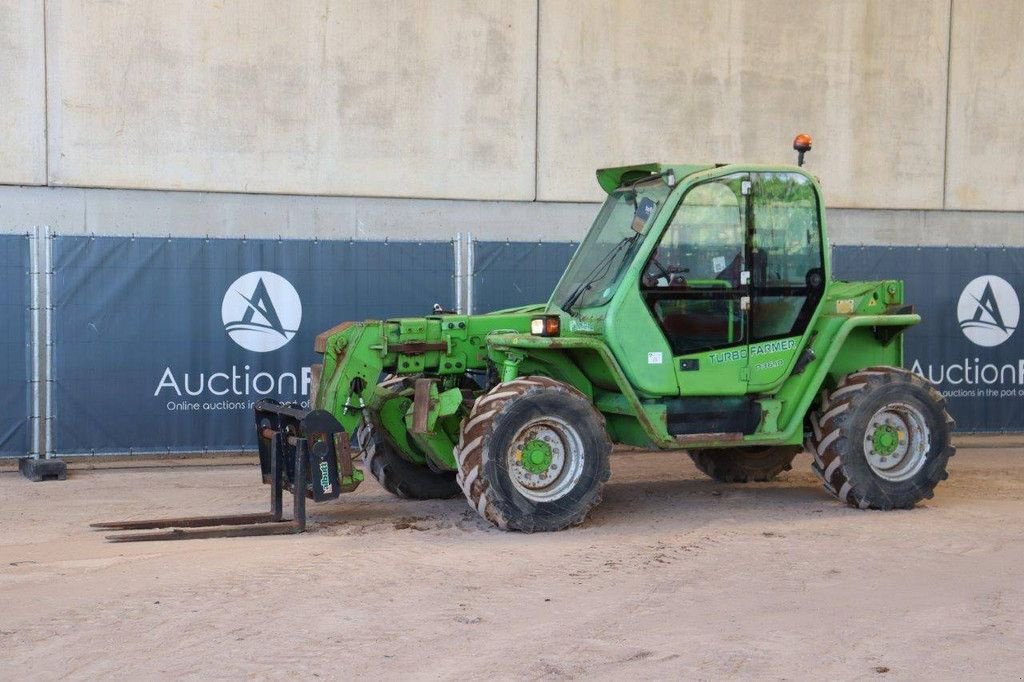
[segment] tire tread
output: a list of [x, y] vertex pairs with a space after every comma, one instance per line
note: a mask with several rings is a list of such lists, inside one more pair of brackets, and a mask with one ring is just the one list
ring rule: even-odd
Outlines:
[[[848, 505], [862, 509], [879, 509], [912, 508], [915, 502], [872, 498], [867, 490], [859, 489], [851, 479], [849, 468], [843, 461], [842, 446], [847, 438], [841, 416], [853, 409], [856, 403], [872, 389], [894, 381], [911, 383], [926, 390], [930, 399], [940, 410], [945, 423], [951, 431], [955, 423], [946, 408], [946, 401], [930, 382], [904, 368], [880, 366], [873, 366], [847, 375], [841, 379], [834, 392], [823, 391], [819, 410], [809, 415], [812, 431], [808, 449], [816, 457], [811, 469], [821, 481], [826, 491]], [[949, 476], [944, 464], [934, 470], [921, 494], [923, 498], [930, 499], [937, 484]], [[947, 437], [947, 444], [940, 456], [947, 458], [956, 454]]]
[[[483, 455], [494, 422], [510, 404], [535, 391], [554, 390], [572, 393], [589, 402], [583, 394], [569, 385], [544, 376], [524, 376], [509, 382], [501, 383], [477, 398], [469, 414], [463, 421], [455, 454], [459, 469], [456, 479], [469, 503], [481, 517], [502, 530], [510, 529], [531, 532], [533, 528], [519, 526], [509, 509], [490, 492], [488, 480], [482, 475]], [[605, 457], [604, 470], [600, 473], [598, 488], [593, 503], [583, 508], [561, 527], [568, 527], [582, 523], [591, 509], [601, 502], [604, 482], [610, 477], [610, 470]], [[605, 424], [603, 415], [595, 409], [595, 414], [599, 416], [602, 430]]]

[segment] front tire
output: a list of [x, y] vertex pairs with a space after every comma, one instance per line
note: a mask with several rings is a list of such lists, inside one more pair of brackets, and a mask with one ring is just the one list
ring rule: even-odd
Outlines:
[[590, 510], [600, 502], [604, 484], [610, 476], [608, 458], [611, 448], [603, 417], [584, 395], [567, 385], [546, 377], [528, 376], [498, 385], [477, 399], [470, 414], [463, 422], [456, 451], [459, 468], [457, 479], [470, 505], [485, 519], [499, 528], [527, 532], [560, 530], [583, 522]]
[[945, 466], [956, 450], [951, 444], [951, 431], [954, 425], [941, 394], [926, 380], [904, 369], [888, 367], [874, 367], [845, 376], [832, 392], [823, 392], [820, 410], [811, 415], [812, 434], [807, 448], [815, 457], [813, 468], [827, 491], [851, 506], [883, 510], [912, 508], [919, 500], [932, 498], [937, 484], [949, 477]]
[[411, 462], [403, 457], [382, 431], [364, 419], [357, 431], [357, 443], [363, 454], [365, 467], [384, 489], [400, 498], [418, 500], [441, 499], [449, 499], [458, 495], [461, 490], [455, 479], [455, 472], [435, 472], [428, 467]]
[[768, 482], [784, 471], [790, 470], [792, 461], [803, 448], [786, 446], [756, 447], [692, 450], [687, 452], [699, 470], [718, 482], [730, 483]]

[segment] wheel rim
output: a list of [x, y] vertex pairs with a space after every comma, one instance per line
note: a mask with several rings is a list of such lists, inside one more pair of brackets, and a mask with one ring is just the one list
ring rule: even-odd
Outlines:
[[904, 403], [890, 403], [876, 412], [869, 421], [864, 438], [863, 445], [866, 458], [874, 473], [886, 480], [898, 482], [907, 480], [920, 471], [926, 461], [930, 446], [930, 436], [925, 418], [919, 409]]
[[561, 419], [554, 417], [543, 417], [529, 422], [517, 432], [508, 451], [507, 466], [513, 485], [519, 494], [533, 502], [548, 502], [559, 499], [573, 489], [582, 474], [584, 461], [582, 441], [576, 429]]

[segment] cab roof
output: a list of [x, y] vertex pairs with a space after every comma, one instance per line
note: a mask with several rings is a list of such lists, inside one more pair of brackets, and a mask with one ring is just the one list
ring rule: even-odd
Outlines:
[[660, 174], [670, 169], [674, 171], [676, 178], [680, 180], [684, 177], [694, 173], [714, 168], [715, 164], [671, 164], [650, 163], [644, 164], [598, 169], [596, 173], [599, 184], [606, 193], [611, 193], [622, 184], [651, 174]]
[[734, 167], [738, 170], [751, 171], [755, 170], [796, 172], [816, 180], [813, 176], [809, 175], [804, 169], [796, 166], [782, 165], [740, 164], [673, 164], [649, 163], [635, 165], [598, 169], [596, 173], [599, 184], [606, 193], [611, 193], [624, 183], [629, 182], [651, 175], [661, 174], [672, 168], [678, 182], [687, 176], [712, 169]]

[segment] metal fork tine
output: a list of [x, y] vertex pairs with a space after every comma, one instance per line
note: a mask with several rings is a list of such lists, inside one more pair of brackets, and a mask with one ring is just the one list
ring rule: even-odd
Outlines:
[[102, 522], [90, 524], [92, 528], [100, 530], [140, 530], [164, 528], [191, 528], [217, 526], [256, 524], [263, 524], [282, 520], [271, 513], [261, 512], [247, 514], [172, 518]]
[[[207, 516], [102, 522], [90, 524], [92, 528], [100, 530], [132, 531], [158, 529], [170, 529], [165, 531], [152, 533], [127, 533], [104, 536], [111, 542], [138, 542], [294, 534], [303, 532], [306, 527], [306, 500], [310, 463], [309, 442], [304, 438], [295, 437], [288, 440], [295, 449], [290, 485], [286, 484], [284, 453], [285, 435], [278, 430], [267, 434], [270, 429], [261, 429], [261, 437], [270, 439], [270, 454], [271, 511], [267, 512], [232, 515]], [[282, 519], [282, 495], [284, 488], [293, 492], [293, 519], [288, 521]], [[335, 494], [329, 497], [337, 497], [341, 489], [335, 472], [334, 480]]]
[[272, 522], [259, 525], [237, 526], [229, 526], [221, 528], [175, 528], [167, 531], [152, 533], [141, 533], [112, 535], [104, 536], [106, 540], [118, 543], [220, 538], [262, 536], [292, 534], [303, 532], [292, 522]]

